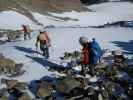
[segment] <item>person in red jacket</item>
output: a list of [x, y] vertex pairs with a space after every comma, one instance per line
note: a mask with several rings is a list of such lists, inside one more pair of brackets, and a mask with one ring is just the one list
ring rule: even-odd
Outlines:
[[82, 59], [82, 71], [81, 71], [84, 76], [85, 76], [86, 73], [89, 68], [89, 72], [93, 77], [94, 73], [94, 66], [92, 66], [92, 54], [91, 47], [91, 43], [89, 43], [87, 38], [85, 37], [80, 37], [79, 40], [79, 42], [83, 48], [82, 51], [83, 58]]
[[29, 27], [30, 26], [22, 25], [22, 30], [24, 33], [24, 40], [28, 39], [27, 38], [27, 35], [29, 39], [31, 39], [31, 35], [30, 31], [31, 31]]

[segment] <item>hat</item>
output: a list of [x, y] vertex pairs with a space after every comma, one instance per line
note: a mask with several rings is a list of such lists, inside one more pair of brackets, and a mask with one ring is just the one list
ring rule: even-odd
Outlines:
[[87, 38], [83, 36], [79, 38], [79, 42], [82, 44], [84, 44], [88, 42], [88, 38]]

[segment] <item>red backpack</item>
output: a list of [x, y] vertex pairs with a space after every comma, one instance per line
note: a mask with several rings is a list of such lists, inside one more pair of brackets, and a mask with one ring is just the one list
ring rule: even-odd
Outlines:
[[28, 31], [26, 26], [24, 25], [23, 24], [23, 29], [24, 33], [27, 33]]

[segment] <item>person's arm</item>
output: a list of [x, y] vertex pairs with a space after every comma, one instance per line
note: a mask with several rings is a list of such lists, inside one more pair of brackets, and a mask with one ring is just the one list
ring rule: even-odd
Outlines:
[[49, 46], [51, 46], [51, 41], [49, 37], [47, 31], [45, 35], [48, 41]]

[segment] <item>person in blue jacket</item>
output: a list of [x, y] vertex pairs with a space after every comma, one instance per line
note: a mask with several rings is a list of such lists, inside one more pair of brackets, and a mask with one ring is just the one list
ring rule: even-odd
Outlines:
[[93, 53], [92, 56], [92, 62], [91, 60], [92, 64], [94, 64], [95, 65], [99, 63], [102, 55], [103, 53], [101, 48], [97, 41], [96, 42], [95, 38], [93, 38], [91, 44], [91, 48]]

